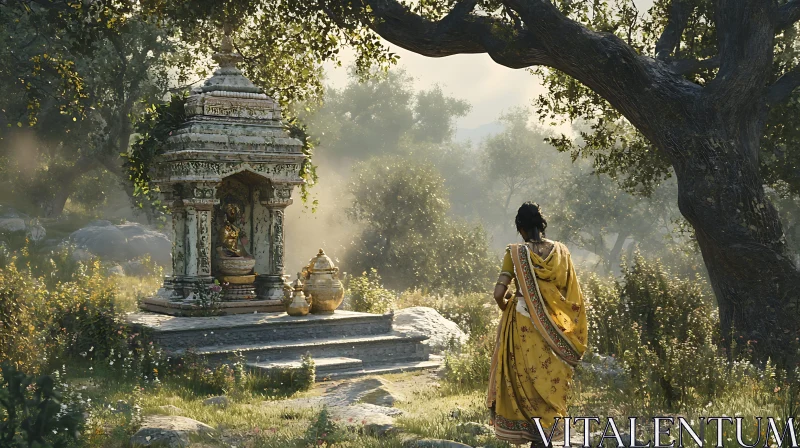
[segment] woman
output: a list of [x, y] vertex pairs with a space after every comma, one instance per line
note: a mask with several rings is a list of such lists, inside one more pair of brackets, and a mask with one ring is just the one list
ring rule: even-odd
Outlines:
[[[539, 417], [545, 435], [554, 442], [563, 438], [563, 421], [553, 429], [555, 418], [567, 416], [566, 400], [570, 389], [574, 366], [578, 363], [586, 348], [587, 338], [587, 324], [583, 298], [568, 250], [563, 244], [545, 238], [546, 223], [537, 204], [527, 202], [519, 208], [515, 222], [517, 230], [526, 243], [508, 245], [494, 295], [495, 299], [503, 312], [498, 331], [492, 362], [487, 401], [496, 435], [500, 439], [517, 444], [532, 442], [531, 446], [541, 446], [543, 442], [533, 418]], [[517, 293], [513, 296], [508, 289], [513, 279]]]

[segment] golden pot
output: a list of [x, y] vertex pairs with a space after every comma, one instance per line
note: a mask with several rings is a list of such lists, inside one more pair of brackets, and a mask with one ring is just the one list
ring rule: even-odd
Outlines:
[[298, 277], [294, 284], [291, 302], [290, 300], [286, 302], [286, 312], [291, 316], [304, 316], [308, 314], [311, 306], [308, 301], [307, 301], [303, 291], [303, 284], [301, 280], [301, 274], [298, 273]]
[[320, 249], [319, 253], [311, 262], [307, 268], [306, 278], [307, 278], [304, 289], [305, 295], [310, 297], [312, 301], [311, 313], [322, 314], [333, 313], [343, 301], [344, 293], [344, 287], [338, 276], [338, 268], [334, 266], [330, 258]]

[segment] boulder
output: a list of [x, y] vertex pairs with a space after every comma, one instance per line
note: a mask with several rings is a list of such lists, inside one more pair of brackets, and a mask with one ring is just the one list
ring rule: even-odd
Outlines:
[[7, 206], [0, 205], [0, 233], [9, 233], [24, 232], [29, 240], [36, 242], [43, 240], [46, 235], [45, 229], [39, 224], [38, 220]]
[[24, 231], [26, 227], [24, 219], [20, 218], [15, 218], [0, 218], [0, 232], [8, 232], [8, 233]]
[[171, 243], [166, 235], [136, 223], [128, 223], [116, 225], [104, 220], [97, 220], [71, 234], [69, 240], [79, 248], [87, 251], [106, 260], [124, 262], [147, 256], [160, 265], [165, 266], [169, 265], [171, 261]]
[[432, 352], [437, 353], [447, 349], [453, 340], [458, 345], [465, 343], [469, 337], [455, 323], [445, 318], [434, 309], [429, 307], [411, 307], [394, 312], [394, 327], [399, 331], [414, 332], [424, 334], [430, 338], [423, 343], [428, 345]]
[[147, 228], [139, 224], [132, 223], [128, 223], [116, 226], [123, 234], [127, 239], [131, 259], [138, 259], [146, 256], [150, 256], [151, 260], [160, 265], [165, 266], [171, 264], [171, 243], [165, 234]]
[[201, 422], [186, 417], [154, 415], [145, 417], [141, 428], [130, 438], [131, 447], [150, 447], [183, 448], [188, 447], [191, 442], [198, 441], [214, 441], [217, 432], [211, 427]]
[[124, 276], [125, 272], [121, 265], [114, 265], [110, 267], [109, 266], [108, 271], [107, 270], [109, 276]]

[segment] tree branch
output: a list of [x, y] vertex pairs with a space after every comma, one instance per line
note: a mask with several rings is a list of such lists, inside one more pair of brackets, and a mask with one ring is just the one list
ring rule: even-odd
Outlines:
[[789, 71], [780, 77], [767, 91], [766, 100], [767, 104], [771, 106], [779, 104], [789, 99], [794, 90], [800, 86], [800, 67], [796, 67], [795, 69]]
[[673, 60], [669, 62], [670, 70], [677, 74], [683, 75], [692, 74], [702, 70], [719, 67], [720, 59], [719, 55], [714, 56], [714, 57], [702, 60], [690, 59]]
[[667, 60], [679, 44], [684, 30], [688, 23], [689, 18], [695, 7], [684, 0], [672, 0], [669, 15], [668, 22], [655, 46], [655, 54], [657, 59], [662, 60]]
[[439, 21], [430, 21], [412, 12], [405, 6], [395, 0], [366, 0], [372, 10], [373, 20], [367, 24], [383, 38], [392, 43], [415, 53], [430, 57], [443, 57], [458, 54], [469, 54], [488, 53], [497, 63], [512, 68], [523, 68], [552, 62], [539, 47], [531, 34], [526, 31], [515, 30], [513, 26], [493, 17], [470, 14], [476, 4], [476, 0], [466, 0], [458, 3], [450, 13]]
[[719, 44], [720, 67], [717, 76], [708, 85], [708, 92], [712, 101], [717, 101], [728, 111], [743, 111], [750, 110], [751, 106], [761, 99], [771, 71], [774, 50], [773, 46], [776, 8], [773, 2], [761, 0], [717, 0], [716, 27]]
[[800, 0], [790, 0], [779, 8], [778, 13], [778, 21], [776, 25], [776, 30], [779, 31], [789, 27], [799, 20], [800, 20]]
[[614, 34], [596, 32], [565, 16], [554, 4], [547, 0], [500, 0], [501, 4], [518, 14], [522, 25], [520, 30], [512, 21], [489, 15], [471, 14], [473, 0], [462, 1], [444, 18], [438, 21], [427, 19], [416, 14], [398, 0], [362, 0], [371, 9], [363, 23], [389, 42], [421, 55], [432, 57], [441, 57], [463, 53], [473, 54], [486, 53], [496, 62], [507, 67], [516, 68], [543, 66], [554, 68], [578, 80], [608, 101], [651, 140], [658, 140], [663, 122], [663, 111], [674, 110], [676, 114], [685, 108], [686, 103], [697, 99], [702, 88], [672, 71], [668, 64], [642, 55]]

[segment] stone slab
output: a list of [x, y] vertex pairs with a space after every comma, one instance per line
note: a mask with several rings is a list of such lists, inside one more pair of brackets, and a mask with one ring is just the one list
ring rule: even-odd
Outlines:
[[[243, 344], [252, 345], [256, 344], [267, 345], [283, 341], [289, 341], [382, 335], [392, 331], [392, 314], [382, 315], [341, 311], [328, 315], [290, 316], [284, 313], [253, 313], [236, 315], [205, 317], [180, 317], [149, 313], [132, 313], [127, 316], [127, 321], [134, 327], [152, 335], [153, 339], [167, 352], [179, 352], [184, 350], [215, 346], [234, 348]], [[283, 359], [294, 358], [294, 354], [281, 357]], [[326, 357], [341, 355], [328, 354], [319, 354]]]
[[[169, 316], [186, 317], [197, 317], [204, 312], [203, 308], [195, 304], [172, 301], [166, 299], [156, 298], [144, 298], [140, 304], [140, 309], [156, 313], [162, 313]], [[243, 300], [239, 301], [231, 301], [221, 302], [219, 306], [219, 312], [224, 315], [280, 312], [284, 311], [284, 306], [280, 300]]]
[[[336, 370], [360, 368], [363, 366], [362, 360], [353, 358], [341, 357], [323, 357], [323, 358], [313, 358], [316, 370], [318, 373]], [[302, 360], [283, 360], [267, 362], [247, 363], [248, 367], [255, 370], [288, 369], [300, 369], [302, 366]]]
[[414, 360], [402, 362], [393, 362], [369, 365], [361, 369], [351, 369], [331, 372], [318, 377], [317, 381], [335, 380], [372, 375], [382, 375], [424, 370], [433, 370], [441, 368], [443, 361], [441, 358], [435, 358], [431, 355], [431, 359], [419, 361]]
[[281, 326], [307, 323], [313, 325], [323, 321], [347, 324], [357, 320], [381, 320], [389, 316], [349, 311], [337, 311], [333, 314], [320, 315], [314, 314], [297, 317], [283, 313], [279, 314], [271, 314], [251, 313], [247, 315], [238, 315], [184, 318], [178, 318], [174, 316], [141, 312], [127, 314], [126, 318], [129, 323], [141, 326], [159, 332], [174, 332], [194, 330], [212, 330], [254, 326]]
[[[389, 333], [377, 335], [336, 337], [310, 339], [273, 341], [267, 343], [202, 346], [190, 350], [211, 362], [223, 362], [229, 358], [231, 353], [239, 352], [250, 362], [264, 362], [295, 358], [299, 358], [307, 352], [314, 358], [327, 357], [343, 357], [374, 361], [398, 360], [423, 360], [428, 358], [428, 350], [422, 343], [427, 337], [423, 335], [408, 335], [401, 333]], [[187, 350], [177, 350], [173, 354], [180, 356]]]

